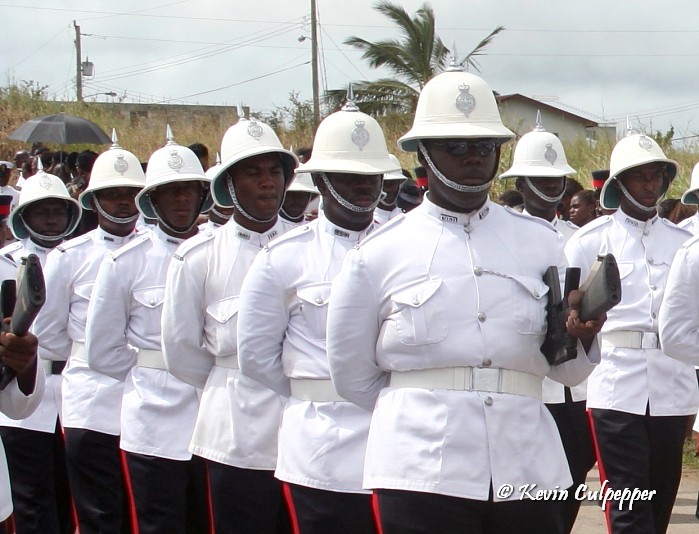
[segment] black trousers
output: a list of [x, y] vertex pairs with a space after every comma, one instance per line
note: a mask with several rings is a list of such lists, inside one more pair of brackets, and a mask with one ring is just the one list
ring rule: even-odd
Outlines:
[[408, 491], [379, 489], [375, 491], [375, 504], [380, 522], [380, 533], [385, 534], [425, 534], [448, 533], [471, 534], [559, 534], [563, 532], [562, 520], [556, 501], [542, 501], [520, 500], [503, 502], [481, 501], [434, 494]]
[[89, 430], [76, 428], [64, 428], [68, 475], [79, 527], [81, 534], [128, 534], [131, 530], [128, 503], [124, 496], [125, 483], [122, 468], [122, 458], [119, 446], [119, 437]]
[[13, 517], [17, 534], [72, 534], [74, 530], [69, 487], [66, 468], [64, 442], [60, 427], [57, 420], [54, 434], [12, 427], [0, 427], [0, 432], [6, 453], [11, 484], [11, 490], [14, 508]]
[[285, 506], [281, 482], [275, 478], [273, 470], [256, 470], [239, 468], [207, 460], [211, 500], [213, 526], [215, 534], [289, 534], [291, 530], [288, 512]]
[[285, 483], [285, 493], [290, 511], [294, 534], [373, 534], [377, 532], [372, 509], [372, 494], [341, 493]]
[[682, 467], [682, 452], [688, 416], [663, 416], [637, 415], [611, 410], [591, 409], [593, 433], [597, 455], [601, 482], [608, 481], [608, 486], [614, 490], [652, 490], [656, 491], [651, 500], [634, 500], [632, 510], [627, 503], [609, 502], [605, 508], [605, 514], [610, 533], [659, 534], [667, 531], [680, 480]]
[[578, 514], [582, 501], [575, 498], [575, 492], [580, 485], [585, 483], [588, 471], [595, 465], [594, 446], [586, 406], [586, 400], [574, 402], [570, 399], [569, 388], [566, 388], [566, 402], [556, 404], [546, 404], [555, 421], [559, 431], [573, 481], [573, 486], [569, 488], [568, 499], [560, 502], [566, 534], [571, 532]]
[[210, 529], [205, 465], [201, 458], [195, 457], [187, 461], [178, 461], [128, 452], [124, 452], [127, 466], [127, 483], [131, 505], [135, 512], [136, 524], [134, 531], [140, 534], [208, 534]]

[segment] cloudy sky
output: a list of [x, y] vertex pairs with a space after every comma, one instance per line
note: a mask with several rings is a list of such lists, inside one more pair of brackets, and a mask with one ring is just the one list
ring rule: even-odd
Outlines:
[[[153, 102], [250, 106], [255, 111], [265, 111], [287, 104], [290, 91], [298, 92], [301, 99], [311, 99], [310, 40], [300, 41], [301, 35], [310, 36], [310, 0], [60, 0], [0, 0], [4, 20], [0, 61], [1, 84], [30, 80], [45, 87], [52, 98], [74, 100], [76, 67], [74, 20], [80, 27], [83, 57], [95, 64], [94, 77], [85, 80], [84, 96], [113, 90], [126, 102]], [[677, 138], [699, 135], [699, 25], [699, 3], [694, 0], [610, 0], [520, 1], [432, 0], [438, 32], [448, 47], [455, 40], [458, 51], [466, 53], [499, 24], [506, 27], [480, 60], [481, 75], [501, 94], [519, 93], [582, 112], [600, 121], [624, 123], [628, 114], [634, 127], [649, 131], [675, 129]], [[373, 79], [385, 74], [369, 68], [358, 52], [342, 43], [350, 34], [373, 40], [399, 35], [388, 21], [372, 9], [372, 0], [318, 0], [323, 88], [345, 87], [352, 80]], [[422, 5], [422, 1], [406, 0], [400, 3], [411, 13]], [[87, 100], [109, 101], [113, 98], [99, 94]]]

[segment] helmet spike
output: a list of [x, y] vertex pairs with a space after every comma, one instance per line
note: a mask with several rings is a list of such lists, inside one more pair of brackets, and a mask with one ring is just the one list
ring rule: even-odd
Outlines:
[[348, 88], [346, 98], [346, 102], [341, 109], [343, 111], [355, 112], [360, 110], [357, 105], [356, 106], [352, 83], [350, 81]]
[[37, 168], [38, 172], [44, 172], [44, 167], [42, 159], [39, 155], [37, 158]]
[[112, 143], [110, 149], [115, 148], [121, 148], [118, 143], [118, 138], [117, 133], [115, 128], [113, 128], [111, 137]]
[[461, 72], [465, 71], [464, 66], [458, 60], [458, 53], [455, 38], [452, 41], [452, 47], [450, 57], [450, 61], [446, 71], [451, 72]]
[[547, 130], [543, 127], [542, 123], [541, 114], [540, 110], [537, 110], [536, 122], [535, 126], [534, 131], [543, 132]]
[[240, 121], [247, 120], [245, 116], [244, 110], [242, 105], [243, 104], [239, 102], [237, 106], [237, 110], [238, 120]]
[[167, 124], [166, 129], [166, 133], [167, 145], [172, 145], [176, 144], [174, 138], [172, 130], [169, 124]]

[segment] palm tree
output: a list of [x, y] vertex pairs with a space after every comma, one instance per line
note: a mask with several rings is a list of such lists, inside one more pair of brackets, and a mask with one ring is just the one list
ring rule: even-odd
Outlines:
[[[408, 113], [414, 111], [420, 91], [432, 77], [443, 70], [446, 66], [450, 51], [435, 32], [435, 17], [433, 9], [429, 4], [424, 4], [412, 18], [404, 8], [389, 1], [383, 0], [375, 4], [374, 8], [397, 25], [401, 35], [400, 39], [388, 39], [372, 42], [357, 36], [349, 37], [344, 43], [363, 51], [362, 59], [368, 60], [371, 67], [376, 68], [386, 67], [394, 73], [395, 78], [383, 78], [372, 82], [362, 81], [354, 84], [357, 104], [367, 113], [382, 114], [393, 112]], [[505, 27], [499, 26], [485, 38], [461, 61], [461, 65], [468, 65], [475, 70], [480, 70], [475, 57], [483, 54], [486, 47]], [[345, 90], [328, 91], [327, 97], [333, 108], [344, 99]]]

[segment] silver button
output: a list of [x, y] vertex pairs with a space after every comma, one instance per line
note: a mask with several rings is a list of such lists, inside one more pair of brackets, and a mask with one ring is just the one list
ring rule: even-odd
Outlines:
[[651, 257], [650, 256], [647, 260], [648, 263], [652, 265], [654, 262], [653, 258]]
[[647, 235], [649, 234], [649, 230], [644, 230], [643, 233], [643, 235]]
[[492, 365], [492, 361], [489, 359], [484, 359], [482, 363], [482, 367], [489, 367]]
[[489, 396], [487, 396], [486, 398], [485, 396], [484, 402], [487, 406], [491, 406], [493, 403], [493, 398]]
[[654, 311], [651, 315], [651, 316], [654, 320], [657, 316], [657, 315]]
[[479, 312], [481, 313], [478, 313], [477, 317], [480, 322], [485, 322], [486, 318], [486, 314], [483, 312]]
[[151, 306], [155, 305], [155, 301], [154, 299], [150, 299], [150, 301], [149, 302]]
[[412, 302], [412, 304], [416, 306], [420, 304], [420, 301], [418, 297], [416, 296], [414, 296]]
[[537, 299], [541, 298], [540, 297], [540, 294], [538, 292], [534, 292], [533, 296]]
[[481, 276], [483, 272], [483, 271], [482, 267], [476, 266], [478, 267], [474, 267], [473, 271], [475, 276]]
[[657, 288], [658, 287], [654, 284], [650, 284], [650, 286], [649, 286], [651, 290], [656, 290]]
[[322, 305], [324, 301], [323, 300], [321, 297], [317, 297], [315, 300], [316, 303], [320, 305], [321, 303]]

